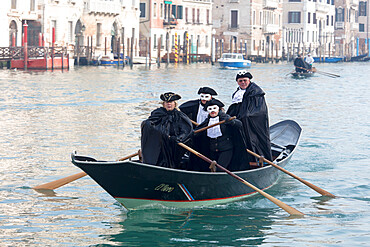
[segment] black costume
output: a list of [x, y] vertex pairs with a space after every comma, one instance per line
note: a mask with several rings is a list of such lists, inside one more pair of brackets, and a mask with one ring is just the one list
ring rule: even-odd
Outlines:
[[198, 98], [198, 100], [191, 100], [186, 102], [179, 106], [179, 109], [184, 113], [192, 120], [196, 122], [197, 121], [197, 117], [200, 104], [201, 106], [201, 102]]
[[[213, 160], [215, 160], [220, 165], [231, 171], [245, 170], [249, 169], [249, 165], [245, 148], [244, 135], [242, 129], [242, 124], [239, 120], [235, 119], [219, 125], [222, 135], [216, 138], [210, 138], [207, 134], [207, 130], [195, 134], [193, 139], [194, 149]], [[193, 155], [191, 155], [189, 165], [191, 165], [190, 170], [205, 171], [210, 171], [208, 163]], [[227, 120], [231, 117], [225, 113], [221, 111], [218, 113], [219, 121]], [[208, 126], [211, 118], [209, 115], [206, 120], [195, 129], [200, 129]]]
[[[269, 128], [268, 111], [264, 96], [265, 92], [256, 84], [251, 82], [245, 90], [245, 92], [242, 96], [242, 101], [237, 103], [233, 103], [229, 108], [227, 112], [230, 116], [235, 116], [242, 122], [243, 126], [244, 133], [246, 138], [246, 145], [248, 149], [258, 154], [263, 156], [267, 159], [271, 161], [272, 159]], [[253, 156], [249, 155], [249, 162], [255, 162], [256, 160]], [[233, 98], [238, 91], [242, 89], [238, 88], [236, 92], [233, 94]]]
[[303, 73], [308, 72], [309, 68], [308, 64], [304, 61], [302, 57], [298, 56], [294, 61], [294, 64], [296, 72], [298, 72]]
[[171, 111], [167, 111], [164, 107], [160, 107], [152, 112], [149, 118], [142, 122], [141, 129], [141, 146], [143, 162], [149, 164], [172, 168], [182, 168], [180, 164], [182, 157], [186, 150], [176, 144], [178, 142], [182, 142], [186, 143], [193, 132], [192, 124], [188, 117], [183, 113], [175, 109]]
[[[197, 119], [200, 106], [202, 111], [204, 106], [203, 104], [202, 104], [200, 99], [197, 100], [191, 100], [186, 102], [179, 106], [179, 109], [183, 112], [192, 120], [196, 122], [198, 122]], [[208, 94], [213, 95], [211, 96], [217, 95], [216, 91], [211, 88], [207, 87], [203, 87], [198, 90], [198, 94]], [[203, 113], [206, 114], [206, 113], [207, 112]]]

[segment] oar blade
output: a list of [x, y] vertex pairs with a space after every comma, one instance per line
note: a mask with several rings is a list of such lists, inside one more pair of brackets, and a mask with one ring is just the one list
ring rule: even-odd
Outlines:
[[258, 158], [263, 158], [263, 161], [278, 169], [291, 176], [299, 181], [303, 183], [312, 189], [321, 194], [324, 196], [333, 197], [333, 198], [336, 197], [332, 194], [328, 192], [323, 189], [319, 188], [319, 187], [312, 184], [305, 180], [290, 172], [268, 160], [264, 158], [259, 155], [248, 149], [246, 149], [248, 153]]
[[[222, 166], [216, 163], [214, 164], [220, 169], [224, 171], [231, 176], [248, 186], [259, 193], [264, 196], [271, 201], [291, 215], [296, 216], [300, 216], [304, 215], [303, 213], [291, 207], [277, 199], [251, 184], [242, 178], [233, 173]], [[186, 145], [182, 143], [178, 143], [178, 145], [191, 152], [197, 156], [209, 163], [213, 163], [212, 160], [196, 151]]]
[[72, 182], [87, 175], [85, 172], [82, 172], [57, 180], [47, 183], [37, 186], [33, 187], [33, 189], [38, 190], [53, 190], [71, 182]]

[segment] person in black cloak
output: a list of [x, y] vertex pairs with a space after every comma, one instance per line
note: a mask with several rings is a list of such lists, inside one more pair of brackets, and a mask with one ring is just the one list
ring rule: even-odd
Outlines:
[[[217, 123], [226, 119], [226, 122], [208, 129], [204, 131], [194, 134], [193, 141], [195, 145], [199, 146], [199, 144], [203, 147], [202, 151], [204, 155], [217, 162], [218, 164], [231, 171], [244, 170], [249, 169], [249, 164], [247, 159], [247, 155], [241, 121], [237, 119], [229, 120], [230, 116], [223, 111], [224, 104], [220, 101], [216, 99], [212, 99], [206, 103], [204, 107], [207, 111], [209, 115], [207, 117], [196, 129], [200, 129]], [[194, 170], [203, 171], [209, 171], [208, 168], [215, 172], [215, 167], [210, 166], [202, 160], [191, 157], [190, 163], [193, 167]], [[220, 171], [218, 167], [216, 171]]]
[[213, 89], [209, 87], [201, 87], [198, 91], [199, 96], [200, 94], [200, 99], [188, 101], [179, 106], [179, 109], [183, 112], [192, 120], [198, 123], [199, 124], [201, 123], [207, 118], [208, 114], [206, 110], [204, 110], [204, 105], [215, 96], [217, 95], [217, 92]]
[[301, 56], [301, 55], [297, 54], [299, 55], [295, 58], [294, 63], [295, 68], [296, 72], [303, 73], [308, 72], [309, 70], [309, 65], [305, 62]]
[[[250, 150], [258, 154], [271, 161], [272, 159], [269, 127], [268, 109], [265, 100], [265, 92], [255, 83], [250, 81], [253, 77], [252, 74], [244, 70], [237, 73], [236, 80], [239, 86], [232, 96], [232, 103], [226, 112], [231, 116], [235, 116], [242, 122], [246, 143], [246, 147]], [[252, 155], [248, 155], [249, 162], [255, 162], [256, 158]]]
[[177, 110], [177, 102], [181, 97], [180, 95], [170, 92], [168, 92], [161, 95], [160, 98], [163, 106], [151, 112], [151, 114], [148, 119], [142, 122], [141, 129], [141, 146], [143, 163], [165, 167], [174, 168], [182, 168], [180, 163], [183, 155], [186, 150], [176, 144], [181, 141], [186, 144], [189, 140], [193, 132], [193, 127], [189, 118], [183, 113]]

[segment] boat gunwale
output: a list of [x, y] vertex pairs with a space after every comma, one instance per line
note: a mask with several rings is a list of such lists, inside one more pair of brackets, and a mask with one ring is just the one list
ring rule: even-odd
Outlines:
[[[72, 162], [75, 163], [79, 163], [87, 165], [120, 165], [129, 164], [147, 167], [148, 168], [160, 169], [169, 171], [173, 172], [184, 173], [195, 174], [204, 175], [221, 176], [228, 175], [228, 173], [224, 172], [213, 172], [195, 171], [187, 170], [172, 168], [164, 167], [142, 163], [134, 161], [82, 161], [74, 159], [74, 153], [72, 153]], [[237, 174], [246, 174], [267, 169], [271, 167], [271, 165], [266, 165], [268, 166], [260, 167], [253, 169], [238, 171], [232, 171], [232, 173]], [[294, 148], [288, 155], [278, 162], [274, 161], [272, 162], [277, 165], [279, 165], [280, 164], [289, 158], [294, 154], [300, 138], [297, 141], [297, 143]], [[77, 155], [75, 156], [79, 156], [81, 155]]]

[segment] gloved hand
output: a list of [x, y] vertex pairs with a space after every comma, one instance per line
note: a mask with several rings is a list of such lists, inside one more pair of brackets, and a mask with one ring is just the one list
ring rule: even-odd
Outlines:
[[176, 136], [169, 136], [170, 142], [177, 143], [178, 141]]
[[216, 161], [212, 161], [210, 164], [209, 168], [211, 171], [212, 172], [216, 172], [217, 168], [216, 167], [217, 162]]

